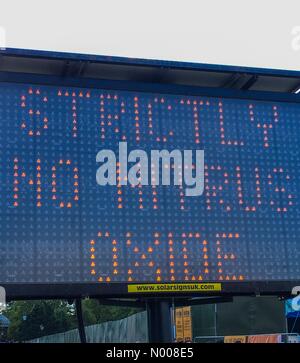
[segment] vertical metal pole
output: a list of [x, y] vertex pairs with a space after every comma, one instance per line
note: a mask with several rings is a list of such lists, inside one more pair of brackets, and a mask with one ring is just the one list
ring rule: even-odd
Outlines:
[[158, 300], [149, 300], [147, 303], [148, 328], [149, 343], [169, 343], [173, 341], [172, 336], [173, 336], [172, 331], [171, 309], [171, 305], [170, 301]]
[[81, 344], [82, 343], [86, 343], [86, 337], [84, 325], [82, 310], [82, 307], [81, 298], [77, 298], [75, 299], [76, 313], [78, 323], [78, 327], [80, 339]]
[[174, 298], [172, 298], [171, 313], [171, 317], [172, 333], [172, 341], [176, 341], [176, 309], [175, 305]]
[[214, 325], [214, 330], [215, 336], [219, 335], [217, 333], [217, 305], [215, 302], [214, 309], [214, 323], [215, 327]]

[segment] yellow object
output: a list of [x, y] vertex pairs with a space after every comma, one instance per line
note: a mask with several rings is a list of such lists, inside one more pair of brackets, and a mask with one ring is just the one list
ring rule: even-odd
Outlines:
[[155, 293], [182, 292], [210, 292], [221, 291], [222, 287], [221, 283], [166, 283], [148, 284], [132, 284], [128, 285], [128, 293]]

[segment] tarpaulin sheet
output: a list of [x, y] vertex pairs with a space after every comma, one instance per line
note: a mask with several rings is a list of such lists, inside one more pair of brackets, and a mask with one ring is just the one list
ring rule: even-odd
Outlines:
[[268, 296], [266, 297], [238, 297], [234, 298], [233, 302], [221, 303], [216, 305], [201, 305], [192, 307], [193, 336], [212, 336], [216, 335], [221, 336], [244, 335], [282, 333], [286, 332], [286, 326], [284, 306], [284, 301], [279, 301], [277, 297]]
[[281, 335], [279, 334], [274, 334], [270, 335], [258, 335], [248, 336], [247, 341], [249, 343], [281, 343]]
[[247, 337], [245, 336], [225, 336], [224, 339], [224, 343], [246, 343], [247, 341]]

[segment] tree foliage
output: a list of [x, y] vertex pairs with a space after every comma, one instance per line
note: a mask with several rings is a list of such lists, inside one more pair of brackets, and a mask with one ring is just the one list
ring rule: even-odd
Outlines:
[[83, 312], [85, 325], [89, 325], [102, 323], [108, 321], [119, 320], [129, 316], [138, 312], [140, 309], [135, 308], [121, 307], [104, 305], [100, 305], [98, 301], [94, 299], [87, 299], [83, 301]]
[[8, 330], [8, 338], [17, 341], [24, 341], [47, 335], [58, 333], [74, 328], [76, 325], [76, 316], [73, 307], [65, 302], [57, 300], [50, 301], [45, 300], [41, 301], [21, 301], [10, 303], [4, 314], [9, 318], [11, 323]]
[[[77, 328], [77, 321], [76, 312], [74, 304], [69, 304], [65, 301], [59, 300], [41, 300], [37, 301], [18, 301], [9, 303], [5, 313], [11, 322], [8, 331], [8, 340], [23, 342], [48, 335], [64, 332]], [[95, 324], [99, 324], [107, 321], [118, 320], [124, 318], [137, 312], [139, 309], [99, 305], [98, 300], [90, 299], [84, 299], [82, 305], [84, 322], [85, 326]]]

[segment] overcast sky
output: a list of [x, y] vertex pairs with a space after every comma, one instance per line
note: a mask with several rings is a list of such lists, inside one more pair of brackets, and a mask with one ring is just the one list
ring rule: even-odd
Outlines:
[[[0, 17], [0, 24], [5, 30], [7, 47], [24, 48], [145, 58], [171, 60], [191, 61], [196, 62], [300, 70], [300, 0], [292, 0], [180, 0], [42, 0], [1, 0]], [[295, 38], [298, 33], [299, 41]]]

